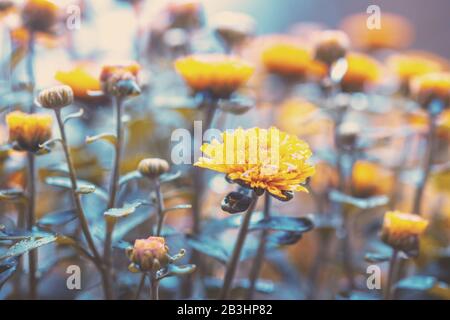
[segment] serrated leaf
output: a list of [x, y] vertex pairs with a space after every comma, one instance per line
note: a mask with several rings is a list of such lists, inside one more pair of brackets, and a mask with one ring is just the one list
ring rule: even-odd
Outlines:
[[366, 199], [353, 197], [345, 194], [336, 190], [330, 191], [330, 200], [338, 203], [342, 203], [351, 205], [364, 210], [375, 208], [388, 204], [389, 200], [388, 196], [381, 196], [371, 197]]
[[76, 219], [77, 219], [77, 213], [75, 209], [71, 209], [63, 211], [48, 214], [43, 217], [43, 218], [39, 220], [37, 224], [40, 226], [61, 226], [66, 224]]
[[3, 286], [14, 274], [17, 270], [18, 264], [18, 259], [16, 258], [11, 258], [13, 259], [8, 259], [3, 262], [0, 266], [0, 290], [1, 290]]
[[137, 202], [126, 204], [121, 208], [114, 208], [110, 209], [104, 213], [105, 216], [115, 218], [122, 218], [127, 216], [135, 212], [135, 210], [143, 204], [141, 201], [137, 201]]
[[53, 235], [49, 235], [41, 238], [32, 238], [20, 241], [12, 246], [4, 253], [0, 257], [0, 261], [6, 259], [15, 257], [23, 255], [23, 254], [40, 247], [47, 245], [56, 241], [58, 236]]
[[65, 124], [69, 121], [73, 119], [81, 118], [84, 114], [84, 109], [81, 108], [79, 111], [68, 115], [64, 118], [63, 123]]
[[100, 134], [95, 136], [89, 137], [86, 138], [86, 142], [87, 144], [91, 144], [98, 141], [102, 141], [102, 140], [107, 142], [114, 146], [117, 144], [117, 138], [114, 134], [110, 134], [104, 133], [105, 134]]
[[202, 237], [188, 236], [187, 241], [188, 245], [197, 251], [203, 254], [213, 258], [225, 264], [227, 263], [228, 259], [228, 255], [226, 251], [219, 242], [215, 240], [210, 238]]
[[[108, 201], [109, 197], [107, 193], [107, 192], [91, 183], [87, 181], [83, 180], [77, 179], [78, 190], [85, 191], [94, 189], [96, 189], [92, 192], [101, 198], [106, 201]], [[72, 184], [70, 178], [66, 177], [48, 177], [45, 181], [48, 185], [65, 188], [68, 189], [72, 189]]]

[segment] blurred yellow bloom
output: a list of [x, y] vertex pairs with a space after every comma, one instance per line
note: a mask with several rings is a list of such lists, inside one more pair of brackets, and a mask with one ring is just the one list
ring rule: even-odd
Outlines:
[[391, 173], [387, 170], [376, 164], [370, 162], [364, 161], [357, 161], [353, 168], [352, 178], [352, 182], [353, 192], [355, 196], [363, 198], [368, 197], [379, 195], [384, 195], [389, 194], [392, 189], [393, 182], [393, 178]]
[[313, 55], [310, 49], [297, 43], [295, 40], [287, 37], [279, 37], [278, 42], [273, 41], [273, 43], [265, 48], [262, 53], [262, 62], [266, 70], [272, 73], [291, 78], [303, 79], [309, 75], [320, 76], [326, 73], [326, 66], [317, 61], [314, 60]]
[[[450, 110], [445, 110], [438, 116], [437, 123], [436, 134], [439, 138], [444, 139], [450, 139]], [[417, 130], [424, 132], [428, 131], [429, 126], [428, 122], [429, 122], [427, 113], [422, 112], [416, 112], [408, 114], [408, 120], [409, 124]]]
[[389, 69], [394, 72], [397, 77], [402, 81], [407, 82], [413, 77], [423, 75], [429, 73], [442, 71], [444, 67], [444, 61], [438, 57], [435, 57], [429, 54], [417, 52], [406, 53], [398, 54], [393, 55], [389, 57], [386, 63]]
[[368, 55], [357, 53], [349, 53], [347, 56], [348, 68], [347, 72], [342, 80], [341, 84], [343, 91], [348, 92], [355, 92], [364, 91], [367, 85], [373, 84], [377, 82], [380, 78], [381, 74], [381, 67], [379, 63]]
[[226, 98], [241, 87], [245, 85], [254, 72], [254, 68], [242, 60], [236, 57], [217, 54], [204, 54], [202, 55], [192, 55], [178, 59], [175, 63], [175, 68], [193, 92], [197, 93], [202, 92], [207, 92], [211, 93], [217, 97]]
[[383, 241], [395, 249], [405, 251], [417, 250], [419, 237], [426, 229], [429, 223], [428, 221], [417, 215], [398, 212], [400, 211], [390, 211], [385, 214], [384, 219], [381, 236]]
[[51, 115], [33, 114], [28, 114], [18, 111], [10, 112], [6, 117], [6, 122], [9, 129], [9, 141], [13, 144], [16, 149], [21, 151], [36, 152], [40, 150], [40, 145], [44, 143], [50, 139], [52, 134], [52, 127], [53, 119]]
[[353, 45], [358, 48], [366, 49], [370, 50], [387, 48], [394, 49], [406, 48], [412, 43], [414, 36], [414, 31], [412, 25], [406, 18], [390, 13], [383, 12], [381, 16], [381, 28], [375, 28], [369, 29], [367, 25], [368, 21], [368, 14], [357, 14], [346, 17], [341, 25], [341, 29], [345, 31], [349, 36]]
[[301, 185], [316, 172], [314, 166], [308, 163], [312, 153], [307, 143], [275, 128], [266, 129], [254, 128], [245, 130], [240, 128], [230, 132], [222, 133], [222, 143], [216, 140], [203, 145], [200, 149], [205, 155], [194, 165], [227, 174], [227, 178], [239, 184], [252, 189], [260, 195], [265, 191], [282, 200], [290, 200], [291, 193], [297, 191], [307, 192], [306, 188]]
[[412, 78], [410, 85], [411, 93], [418, 102], [422, 107], [427, 108], [428, 106], [433, 100], [438, 99], [442, 101], [446, 107], [450, 106], [450, 73], [446, 72], [438, 72], [436, 73], [431, 73], [419, 76]]
[[289, 134], [299, 136], [312, 135], [320, 132], [328, 125], [328, 121], [322, 118], [319, 118], [319, 109], [313, 104], [305, 100], [291, 99], [282, 104], [278, 109], [277, 122], [279, 128]]
[[66, 71], [58, 71], [55, 76], [55, 79], [62, 83], [71, 87], [73, 91], [76, 98], [83, 99], [88, 99], [92, 98], [89, 94], [89, 92], [101, 91], [101, 85], [98, 76], [94, 75], [92, 71], [93, 66], [88, 63], [80, 63], [70, 70]]

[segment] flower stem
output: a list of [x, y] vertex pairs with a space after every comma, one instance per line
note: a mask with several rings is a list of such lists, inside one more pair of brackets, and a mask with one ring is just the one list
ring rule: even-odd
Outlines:
[[156, 279], [156, 275], [152, 274], [150, 278], [151, 282], [151, 300], [159, 300], [159, 281], [160, 280]]
[[433, 115], [429, 115], [429, 128], [427, 141], [427, 145], [426, 158], [425, 163], [423, 167], [423, 174], [416, 190], [414, 198], [413, 210], [412, 212], [420, 215], [425, 188], [430, 175], [431, 170], [434, 160], [435, 138], [435, 134], [437, 123], [437, 116]]
[[252, 201], [248, 210], [243, 216], [237, 240], [230, 260], [228, 264], [226, 269], [224, 282], [219, 298], [221, 300], [226, 300], [230, 293], [232, 286], [233, 281], [240, 258], [242, 249], [243, 249], [247, 234], [250, 224], [252, 214], [256, 206], [257, 202], [257, 196], [253, 191], [252, 196]]
[[141, 278], [138, 289], [136, 293], [135, 300], [139, 300], [141, 293], [145, 285], [146, 275], [145, 273], [142, 273]]
[[164, 221], [165, 216], [164, 209], [164, 200], [162, 195], [160, 181], [156, 179], [155, 184], [155, 189], [157, 200], [157, 218], [158, 216], [157, 229], [156, 235], [157, 237], [161, 236], [162, 229]]
[[390, 260], [389, 271], [388, 276], [388, 280], [384, 296], [385, 300], [391, 300], [392, 298], [392, 284], [394, 283], [395, 279], [396, 267], [398, 255], [398, 251], [394, 249], [392, 256]]
[[[252, 268], [250, 272], [249, 279], [250, 283], [246, 299], [251, 300], [253, 299], [256, 287], [257, 281], [259, 277], [265, 256], [266, 246], [267, 242], [267, 238], [270, 232], [266, 229], [261, 232], [260, 240], [256, 256], [253, 263]], [[265, 195], [264, 214], [264, 219], [270, 219], [271, 201], [271, 196], [267, 191]]]
[[71, 189], [73, 198], [77, 211], [78, 219], [79, 219], [82, 231], [93, 257], [97, 262], [97, 266], [102, 277], [103, 284], [105, 296], [106, 300], [111, 298], [111, 289], [102, 264], [102, 260], [98, 252], [92, 237], [87, 220], [82, 207], [80, 196], [76, 191], [78, 188], [75, 170], [70, 153], [68, 148], [67, 139], [64, 126], [62, 119], [60, 110], [55, 110], [57, 122], [60, 130], [61, 138], [61, 142], [65, 156], [69, 171], [69, 176], [71, 181], [72, 187]]
[[[31, 31], [30, 30], [28, 41], [28, 53], [26, 63], [26, 67], [28, 78], [29, 83], [31, 88], [32, 96], [33, 98], [33, 94], [35, 87], [35, 74], [34, 70], [35, 54], [35, 32]], [[31, 112], [34, 112], [35, 106], [34, 102], [32, 102], [31, 105]]]
[[123, 143], [122, 120], [122, 99], [118, 97], [114, 97], [114, 101], [116, 112], [116, 135], [117, 141], [115, 145], [115, 158], [113, 168], [112, 176], [110, 182], [110, 194], [108, 206], [109, 209], [114, 208], [116, 203], [116, 199], [118, 187], [118, 183], [120, 175], [120, 166], [122, 153], [121, 151]]
[[[35, 155], [30, 152], [27, 153], [28, 167], [28, 180], [27, 184], [28, 192], [28, 204], [27, 227], [28, 231], [32, 231], [36, 222], [35, 211], [36, 185], [35, 180], [36, 167], [35, 169]], [[29, 262], [29, 291], [30, 299], [34, 301], [37, 297], [37, 280], [36, 276], [38, 259], [37, 256], [37, 248], [36, 250], [29, 251], [28, 256]]]

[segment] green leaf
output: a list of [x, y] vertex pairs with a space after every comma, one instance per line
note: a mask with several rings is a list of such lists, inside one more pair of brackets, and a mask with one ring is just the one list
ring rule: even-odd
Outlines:
[[188, 236], [187, 241], [188, 245], [194, 249], [199, 252], [215, 259], [224, 264], [226, 264], [228, 260], [228, 254], [221, 244], [221, 243], [211, 238], [204, 237]]
[[121, 208], [114, 208], [110, 209], [104, 213], [105, 216], [114, 218], [116, 219], [125, 217], [135, 212], [135, 210], [143, 204], [143, 202], [139, 201], [130, 204], [126, 204]]
[[[95, 190], [92, 193], [96, 194], [97, 196], [106, 201], [108, 201], [109, 197], [106, 191], [91, 183], [87, 181], [83, 180], [77, 179], [77, 183], [78, 187], [77, 192], [86, 192], [91, 190]], [[66, 177], [49, 177], [44, 181], [49, 185], [68, 189], [72, 189], [72, 184], [70, 178]]]
[[117, 138], [114, 134], [110, 134], [104, 133], [105, 134], [100, 134], [95, 136], [89, 137], [86, 138], [86, 142], [87, 144], [91, 144], [95, 142], [103, 140], [113, 145], [114, 147], [117, 143]]
[[178, 171], [174, 173], [168, 173], [161, 175], [160, 180], [161, 183], [165, 183], [173, 181], [181, 177], [181, 171]]
[[77, 213], [75, 209], [71, 209], [63, 211], [47, 214], [36, 223], [40, 226], [61, 226], [66, 224], [76, 219], [77, 219]]
[[332, 190], [330, 194], [330, 200], [340, 203], [348, 204], [364, 210], [375, 208], [388, 204], [389, 200], [388, 196], [381, 196], [371, 197], [366, 199], [353, 197], [349, 195], [344, 194], [336, 190]]
[[54, 145], [54, 144], [58, 142], [62, 142], [62, 139], [60, 138], [56, 138], [49, 140], [44, 143], [38, 146], [42, 149], [50, 150]]
[[84, 109], [81, 108], [79, 111], [68, 115], [64, 118], [63, 123], [65, 124], [69, 121], [73, 119], [81, 118], [84, 114]]
[[13, 259], [8, 259], [3, 262], [0, 266], [0, 290], [1, 290], [3, 286], [14, 274], [17, 270], [19, 260], [16, 258], [11, 258]]
[[307, 218], [288, 217], [280, 216], [275, 216], [268, 219], [264, 219], [250, 225], [250, 230], [269, 230], [280, 231], [297, 232], [302, 233], [307, 232], [313, 229], [314, 225], [311, 219]]
[[159, 280], [172, 276], [181, 276], [193, 273], [196, 269], [196, 265], [191, 264], [179, 266], [173, 264], [169, 264], [167, 268], [157, 273], [157, 279]]
[[58, 236], [52, 235], [47, 235], [49, 236], [38, 238], [32, 238], [20, 241], [12, 246], [4, 253], [0, 256], [0, 260], [11, 258], [23, 255], [23, 254], [40, 247], [47, 245], [56, 241]]
[[84, 195], [94, 193], [96, 190], [96, 186], [94, 185], [82, 185], [81, 187], [80, 185], [76, 191], [77, 194], [81, 194]]
[[0, 201], [20, 201], [26, 199], [26, 197], [23, 190], [17, 189], [10, 189], [6, 190], [0, 190]]
[[417, 275], [419, 276], [414, 276], [400, 280], [396, 285], [395, 288], [398, 289], [414, 290], [421, 291], [427, 291], [431, 289], [436, 285], [438, 281], [435, 277], [429, 276], [423, 276]]
[[119, 186], [122, 186], [133, 180], [137, 180], [143, 178], [139, 171], [135, 170], [137, 171], [133, 171], [126, 174], [119, 179]]

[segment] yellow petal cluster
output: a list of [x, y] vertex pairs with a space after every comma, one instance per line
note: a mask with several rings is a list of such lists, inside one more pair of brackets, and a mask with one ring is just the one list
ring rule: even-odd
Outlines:
[[240, 184], [257, 191], [266, 191], [277, 198], [287, 200], [289, 192], [307, 191], [303, 184], [314, 174], [315, 170], [314, 166], [308, 163], [312, 153], [307, 143], [293, 136], [274, 128], [266, 129], [254, 128], [245, 130], [239, 127], [237, 130], [222, 133], [222, 142], [215, 140], [202, 146], [201, 150], [205, 155], [194, 165], [226, 174], [228, 178]]

